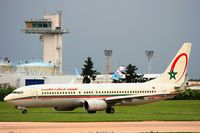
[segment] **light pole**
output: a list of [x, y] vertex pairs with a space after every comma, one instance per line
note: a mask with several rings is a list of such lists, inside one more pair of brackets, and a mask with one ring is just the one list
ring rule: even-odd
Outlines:
[[110, 69], [110, 62], [112, 54], [112, 50], [105, 49], [104, 52], [106, 59], [106, 81], [107, 83], [109, 79]]

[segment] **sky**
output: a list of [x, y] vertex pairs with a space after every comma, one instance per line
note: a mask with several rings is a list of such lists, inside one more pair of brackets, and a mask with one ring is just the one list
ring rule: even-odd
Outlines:
[[78, 68], [80, 72], [87, 57], [91, 57], [94, 64], [94, 68], [101, 73], [105, 73], [105, 64], [104, 49], [112, 49], [113, 53], [111, 59], [111, 71], [115, 72], [120, 65], [126, 65], [130, 64], [134, 65], [138, 68], [137, 73], [147, 73], [147, 59], [145, 55], [145, 50], [151, 50], [155, 51], [154, 56], [152, 59], [152, 73], [162, 73], [175, 55], [184, 42], [192, 42], [192, 49], [190, 59], [188, 74], [190, 78], [200, 79], [200, 64], [199, 60], [200, 40], [200, 0], [58, 0], [0, 0], [0, 58], [7, 57], [12, 60], [22, 60], [41, 59], [43, 55], [43, 51], [42, 42], [39, 41], [39, 35], [29, 34], [25, 34], [20, 30], [26, 27], [24, 21], [32, 18], [37, 19], [42, 18], [45, 13], [56, 13], [57, 10], [62, 11], [63, 17], [63, 23], [65, 28], [69, 29], [70, 33], [63, 35], [63, 72], [67, 74], [71, 74], [74, 67]]

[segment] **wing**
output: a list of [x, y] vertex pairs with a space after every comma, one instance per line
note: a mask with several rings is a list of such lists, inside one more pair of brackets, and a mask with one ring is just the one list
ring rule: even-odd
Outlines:
[[105, 100], [110, 106], [117, 105], [135, 105], [149, 103], [157, 101], [166, 99], [172, 97], [176, 95], [176, 93], [156, 93], [154, 94], [136, 95], [120, 96], [111, 97], [105, 98]]
[[166, 93], [159, 93], [147, 94], [131, 95], [125, 96], [121, 96], [109, 97], [104, 99], [110, 106], [117, 105], [130, 105], [130, 104], [132, 105], [143, 104], [152, 102], [166, 99], [172, 98], [178, 94], [184, 91], [185, 91], [186, 88], [185, 87], [188, 80], [188, 78], [185, 78], [184, 84], [183, 82], [181, 86], [179, 86], [175, 87], [175, 91], [170, 92]]

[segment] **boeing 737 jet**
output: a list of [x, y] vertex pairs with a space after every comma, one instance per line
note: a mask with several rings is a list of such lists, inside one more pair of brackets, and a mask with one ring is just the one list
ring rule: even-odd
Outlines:
[[187, 81], [186, 74], [189, 62], [189, 58], [191, 46], [191, 43], [184, 43], [183, 45], [165, 71], [165, 72], [155, 79], [144, 83], [119, 83], [89, 84], [52, 84], [36, 85], [20, 87], [4, 98], [4, 101], [13, 105], [18, 109], [22, 110], [22, 113], [27, 113], [27, 108], [38, 107], [52, 107], [58, 111], [71, 111], [79, 107], [84, 107], [88, 113], [94, 113], [97, 111], [101, 111], [105, 110], [107, 114], [108, 113], [115, 113], [114, 107], [118, 105], [133, 105], [144, 104], [166, 99], [171, 98], [185, 90], [185, 86]]

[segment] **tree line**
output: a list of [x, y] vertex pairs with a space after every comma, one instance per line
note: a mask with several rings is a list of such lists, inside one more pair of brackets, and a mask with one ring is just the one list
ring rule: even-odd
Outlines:
[[0, 101], [3, 101], [4, 97], [13, 92], [16, 88], [14, 87], [1, 87], [0, 90]]
[[188, 89], [184, 91], [184, 92], [177, 95], [172, 99], [174, 100], [200, 100], [200, 90], [194, 90]]
[[[125, 83], [123, 82], [130, 83], [145, 82], [148, 80], [142, 76], [144, 75], [139, 75], [135, 72], [139, 69], [137, 67], [131, 64], [129, 64], [126, 68], [124, 75], [125, 73], [125, 79], [115, 80], [113, 80], [113, 83]], [[83, 76], [83, 79], [82, 83], [90, 83], [92, 79], [94, 81], [96, 78], [97, 74], [99, 74], [101, 73], [96, 71], [98, 70], [95, 70], [93, 65], [95, 64], [92, 61], [91, 57], [88, 57], [84, 62], [83, 69], [82, 67], [82, 72], [81, 76]]]

